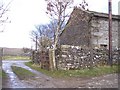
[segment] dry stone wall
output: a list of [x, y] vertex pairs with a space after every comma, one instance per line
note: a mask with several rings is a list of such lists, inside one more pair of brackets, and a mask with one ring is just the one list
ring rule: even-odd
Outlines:
[[[56, 58], [57, 68], [60, 69], [65, 69], [63, 70], [69, 69], [67, 70], [72, 69], [82, 69], [87, 68], [96, 67], [100, 65], [104, 65], [108, 64], [108, 50], [106, 49], [93, 49], [93, 50], [89, 48], [83, 48], [76, 46], [68, 46], [66, 47], [61, 47], [61, 48], [56, 50]], [[113, 64], [117, 64], [118, 57], [118, 53], [119, 52], [115, 51], [113, 53]]]

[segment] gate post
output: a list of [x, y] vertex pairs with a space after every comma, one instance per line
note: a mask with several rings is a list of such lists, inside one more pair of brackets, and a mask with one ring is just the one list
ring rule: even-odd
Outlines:
[[53, 59], [55, 58], [54, 51], [53, 49], [49, 49], [49, 56], [50, 68], [52, 70], [56, 68], [55, 65], [54, 67], [55, 61]]

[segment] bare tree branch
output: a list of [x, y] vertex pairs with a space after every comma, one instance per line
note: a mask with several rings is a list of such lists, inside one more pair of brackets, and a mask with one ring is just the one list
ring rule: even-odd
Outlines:
[[[8, 20], [8, 16], [5, 16], [5, 14], [9, 11], [9, 7], [13, 0], [11, 0], [5, 7], [5, 4], [1, 3], [0, 4], [0, 24], [1, 26], [8, 21], [9, 24], [10, 22]], [[1, 32], [3, 32], [4, 28], [2, 31], [0, 31]]]
[[70, 6], [73, 2], [73, 0], [45, 0], [47, 3], [47, 14], [48, 14], [53, 18], [57, 20], [57, 26], [55, 32], [55, 36], [54, 49], [55, 49], [57, 44], [58, 44], [59, 35], [62, 29], [64, 28], [63, 25], [65, 23], [66, 17], [69, 15], [65, 13], [67, 12], [66, 11]]
[[35, 26], [36, 30], [33, 30], [31, 33], [31, 38], [33, 42], [36, 42], [36, 36], [38, 37], [37, 44], [38, 42], [38, 46], [40, 50], [42, 49], [46, 50], [44, 49], [51, 48], [52, 44], [53, 46], [54, 37], [55, 25], [58, 25], [54, 23], [56, 22], [54, 21], [55, 22], [50, 22], [50, 24], [41, 25], [37, 25]]

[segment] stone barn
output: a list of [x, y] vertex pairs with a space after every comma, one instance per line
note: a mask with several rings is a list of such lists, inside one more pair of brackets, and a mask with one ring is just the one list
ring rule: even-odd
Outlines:
[[[90, 11], [83, 10], [77, 7], [75, 7], [72, 12], [68, 21], [65, 28], [61, 34], [60, 37], [60, 45], [64, 45], [81, 46], [90, 46], [92, 44], [93, 47], [99, 47], [97, 48], [103, 47], [108, 48], [108, 39], [109, 41], [108, 32], [108, 14], [104, 13], [102, 13]], [[118, 35], [119, 37], [118, 32], [120, 32], [120, 15], [112, 15], [112, 39], [113, 49], [119, 48], [118, 47], [118, 43], [119, 42], [118, 39]]]

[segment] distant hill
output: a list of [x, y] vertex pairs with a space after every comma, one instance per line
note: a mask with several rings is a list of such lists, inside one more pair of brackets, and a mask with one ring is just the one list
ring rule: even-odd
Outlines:
[[[23, 54], [24, 52], [22, 48], [5, 48], [4, 46], [3, 50], [3, 54], [6, 55], [18, 55], [18, 56]], [[2, 47], [0, 47], [0, 52], [1, 54]]]

